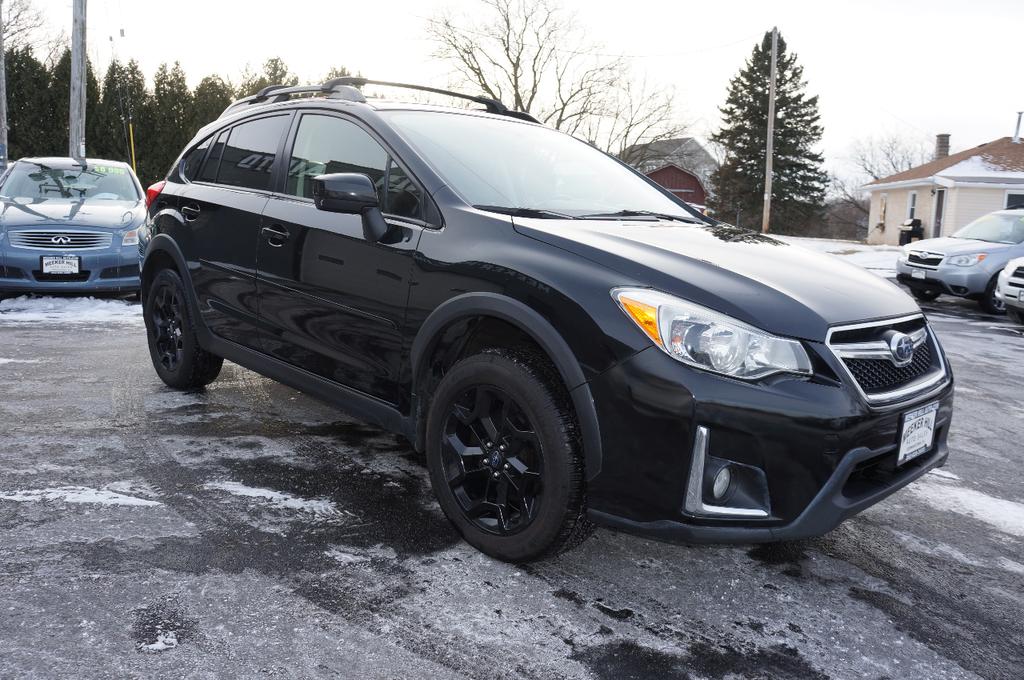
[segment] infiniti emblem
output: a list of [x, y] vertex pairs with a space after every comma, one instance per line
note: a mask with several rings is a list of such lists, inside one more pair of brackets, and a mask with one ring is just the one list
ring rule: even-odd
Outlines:
[[56, 235], [51, 238], [51, 242], [58, 245], [66, 245], [71, 243], [71, 237], [64, 235]]
[[892, 334], [889, 339], [889, 348], [895, 365], [899, 367], [906, 366], [912, 361], [915, 349], [912, 338], [908, 334], [896, 332]]

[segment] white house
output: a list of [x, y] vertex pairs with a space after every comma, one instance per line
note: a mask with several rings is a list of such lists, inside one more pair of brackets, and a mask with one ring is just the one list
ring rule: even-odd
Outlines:
[[949, 154], [949, 135], [938, 135], [934, 160], [906, 171], [871, 182], [864, 187], [870, 194], [870, 205], [868, 243], [899, 243], [900, 226], [907, 218], [921, 219], [925, 238], [949, 235], [976, 218], [993, 211], [1013, 207], [1024, 207], [1024, 144], [1019, 137], [1006, 137], [954, 154]]

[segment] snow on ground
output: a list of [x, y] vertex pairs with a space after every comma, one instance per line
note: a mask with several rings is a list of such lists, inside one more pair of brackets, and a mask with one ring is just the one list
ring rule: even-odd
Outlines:
[[976, 490], [945, 481], [922, 478], [919, 482], [907, 487], [908, 492], [919, 499], [940, 510], [965, 515], [981, 521], [1006, 534], [1024, 537], [1024, 504], [995, 497]]
[[0, 500], [6, 500], [18, 502], [28, 502], [51, 501], [78, 504], [115, 505], [126, 506], [160, 506], [161, 502], [135, 497], [120, 493], [109, 488], [97, 489], [79, 486], [64, 486], [46, 489], [21, 490], [0, 494]]
[[868, 245], [860, 242], [828, 239], [773, 235], [773, 237], [794, 245], [839, 257], [845, 261], [855, 264], [885, 278], [896, 278], [896, 264], [900, 251], [900, 247], [888, 245]]
[[282, 492], [268, 489], [250, 487], [238, 482], [227, 481], [223, 482], [213, 482], [203, 485], [207, 489], [224, 491], [230, 494], [237, 496], [262, 500], [277, 508], [300, 511], [319, 516], [335, 516], [340, 512], [333, 502], [327, 499], [305, 499]]
[[121, 324], [143, 324], [141, 305], [122, 300], [87, 297], [36, 297], [22, 296], [0, 301], [0, 325], [11, 324], [50, 322], [102, 325]]

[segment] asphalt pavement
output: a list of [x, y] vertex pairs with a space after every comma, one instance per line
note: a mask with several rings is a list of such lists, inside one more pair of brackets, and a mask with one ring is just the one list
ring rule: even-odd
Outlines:
[[599, 680], [639, 678], [1022, 678], [1024, 670], [1024, 332], [966, 302], [940, 300], [926, 309], [956, 371], [957, 393], [948, 464], [820, 539], [768, 546], [686, 546], [661, 543], [603, 530], [570, 554], [520, 567], [492, 561], [461, 542], [433, 502], [424, 465], [404, 441], [352, 420], [317, 401], [229, 363], [208, 390], [183, 393], [166, 388], [151, 370], [138, 308], [114, 301], [93, 314], [64, 308], [40, 314], [36, 302], [8, 301], [0, 312], [0, 677], [151, 678], [351, 677], [356, 678], [593, 678]]

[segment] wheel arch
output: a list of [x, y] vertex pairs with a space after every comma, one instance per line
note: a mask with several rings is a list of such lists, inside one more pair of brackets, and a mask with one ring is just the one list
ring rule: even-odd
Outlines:
[[425, 410], [432, 387], [431, 368], [446, 355], [457, 355], [471, 339], [470, 327], [483, 321], [508, 324], [545, 354], [561, 378], [576, 414], [583, 444], [587, 480], [592, 479], [600, 471], [602, 456], [600, 431], [592, 395], [584, 373], [572, 349], [553, 325], [538, 312], [521, 301], [498, 293], [474, 292], [457, 296], [444, 302], [429, 315], [415, 336], [410, 353], [412, 389], [412, 415], [415, 425], [414, 444], [418, 451], [425, 448]]

